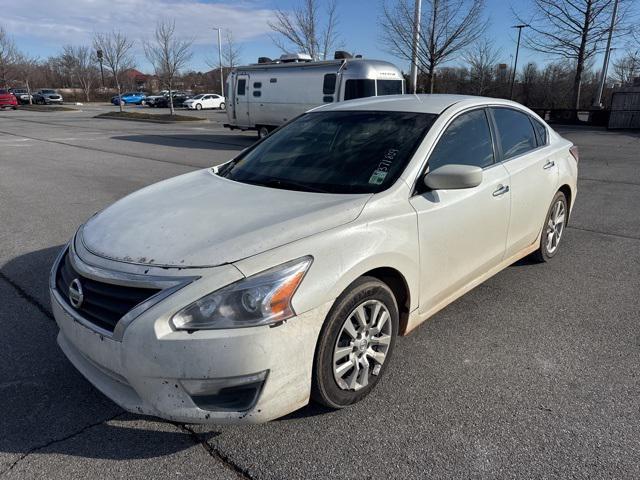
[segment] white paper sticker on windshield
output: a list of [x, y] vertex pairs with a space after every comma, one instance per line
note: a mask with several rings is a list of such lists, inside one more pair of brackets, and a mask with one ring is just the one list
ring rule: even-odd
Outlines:
[[368, 182], [370, 184], [377, 185], [381, 185], [384, 181], [385, 177], [386, 177], [388, 172], [386, 171], [376, 169], [371, 176]]

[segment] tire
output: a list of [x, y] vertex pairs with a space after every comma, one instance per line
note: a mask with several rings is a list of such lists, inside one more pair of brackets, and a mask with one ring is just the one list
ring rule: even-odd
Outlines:
[[221, 104], [220, 102], [219, 108], [220, 110], [224, 110], [226, 106], [224, 102], [222, 102]]
[[145, 106], [146, 105], [146, 101], [145, 100], [141, 100], [140, 104], [141, 106]]
[[270, 132], [267, 126], [259, 126], [257, 132], [259, 140], [260, 139], [262, 139], [268, 136]]
[[[314, 359], [311, 394], [314, 401], [331, 408], [340, 409], [360, 401], [373, 389], [389, 364], [398, 330], [399, 322], [397, 302], [390, 288], [384, 283], [373, 277], [361, 277], [350, 285], [338, 298], [331, 309], [321, 331]], [[363, 312], [364, 324], [358, 321], [358, 311]]]
[[195, 105], [196, 110], [202, 110], [202, 105], [198, 103], [198, 104]]
[[566, 226], [568, 218], [568, 209], [567, 200], [563, 192], [557, 192], [552, 201], [547, 214], [545, 220], [542, 230], [539, 249], [531, 254], [531, 258], [538, 262], [547, 262], [557, 254]]

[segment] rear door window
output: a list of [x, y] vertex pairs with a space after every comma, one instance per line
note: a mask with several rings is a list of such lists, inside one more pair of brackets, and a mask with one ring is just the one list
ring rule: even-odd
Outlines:
[[375, 80], [363, 79], [358, 79], [356, 80], [347, 80], [345, 84], [345, 89], [344, 100], [347, 100], [375, 96]]
[[246, 80], [244, 79], [239, 79], [237, 83], [237, 95], [245, 95], [246, 85]]
[[482, 168], [487, 167], [494, 163], [493, 143], [486, 113], [483, 108], [462, 114], [453, 120], [443, 133], [429, 159], [428, 164], [430, 171], [447, 164], [457, 164], [477, 166]]
[[498, 137], [502, 147], [502, 151], [504, 160], [518, 156], [537, 148], [537, 142], [533, 127], [528, 115], [513, 109], [505, 108], [492, 108], [493, 115], [497, 125], [498, 131]]

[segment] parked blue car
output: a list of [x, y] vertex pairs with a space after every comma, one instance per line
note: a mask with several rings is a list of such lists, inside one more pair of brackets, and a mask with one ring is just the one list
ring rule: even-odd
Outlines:
[[[142, 92], [129, 92], [121, 94], [121, 98], [123, 104], [128, 104], [145, 105], [146, 101], [146, 93]], [[118, 97], [117, 95], [111, 98], [111, 103], [118, 106]]]

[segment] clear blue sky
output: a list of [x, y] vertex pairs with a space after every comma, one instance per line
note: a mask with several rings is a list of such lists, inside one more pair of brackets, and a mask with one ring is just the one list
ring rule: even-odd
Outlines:
[[[21, 49], [41, 58], [57, 54], [63, 44], [89, 44], [94, 31], [107, 31], [117, 27], [136, 40], [136, 52], [139, 70], [148, 71], [149, 67], [143, 55], [141, 40], [150, 36], [156, 19], [163, 17], [175, 18], [179, 35], [195, 39], [192, 67], [197, 70], [209, 70], [208, 64], [217, 60], [216, 33], [212, 30], [213, 26], [231, 29], [242, 49], [242, 59], [244, 63], [255, 62], [259, 56], [277, 57], [280, 53], [269, 38], [268, 20], [272, 19], [275, 8], [287, 10], [298, 4], [298, 0], [119, 0], [47, 0], [45, 9], [42, 0], [21, 0], [19, 8], [5, 8], [0, 23], [15, 39]], [[339, 13], [339, 32], [345, 49], [368, 57], [390, 60], [404, 70], [408, 69], [407, 62], [394, 57], [384, 50], [380, 38], [382, 28], [379, 21], [382, 0], [337, 0]], [[488, 35], [502, 51], [500, 62], [511, 63], [515, 47], [515, 30], [509, 27], [515, 23], [509, 5], [520, 6], [525, 0], [487, 0], [486, 14], [491, 22]], [[544, 63], [553, 59], [522, 49], [519, 61], [520, 67], [529, 61]]]

